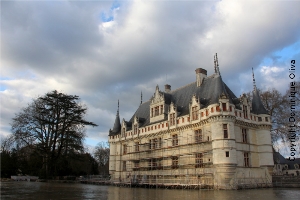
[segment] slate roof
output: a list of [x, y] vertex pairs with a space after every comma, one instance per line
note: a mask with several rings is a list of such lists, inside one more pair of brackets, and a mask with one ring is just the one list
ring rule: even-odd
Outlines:
[[[226, 96], [229, 100], [229, 102], [235, 105], [236, 109], [241, 109], [239, 100], [226, 84], [224, 83], [220, 74], [217, 73], [205, 78], [202, 83], [198, 88], [196, 82], [191, 83], [175, 90], [168, 92], [159, 92], [164, 95], [166, 109], [169, 110], [169, 105], [173, 102], [177, 109], [178, 115], [176, 116], [181, 116], [189, 114], [189, 104], [194, 94], [200, 101], [200, 105], [202, 109], [212, 104], [219, 103], [220, 96]], [[129, 121], [125, 121], [127, 127], [127, 131], [132, 129], [132, 124], [136, 116], [139, 120], [139, 127], [143, 127], [150, 124], [150, 107], [151, 99], [141, 104], [132, 117]], [[255, 87], [253, 92], [252, 107], [252, 112], [256, 114], [269, 114], [263, 105], [258, 92]], [[115, 135], [120, 133], [121, 127], [119, 114], [118, 112], [115, 121], [113, 130], [110, 130], [109, 135]], [[164, 121], [168, 118], [165, 115], [165, 119], [160, 121]], [[154, 123], [160, 122], [159, 120]]]
[[[177, 116], [185, 115], [189, 113], [189, 104], [194, 94], [200, 99], [201, 107], [204, 108], [212, 104], [219, 102], [220, 95], [226, 95], [229, 99], [230, 103], [237, 104], [237, 98], [234, 94], [223, 81], [220, 75], [215, 74], [207, 78], [206, 77], [200, 87], [197, 87], [196, 82], [191, 83], [168, 93], [162, 92], [164, 93], [165, 101], [167, 108], [169, 107], [171, 102], [173, 102], [177, 108], [178, 114]], [[130, 120], [130, 122], [133, 122], [135, 116], [139, 118], [146, 119], [141, 123], [139, 127], [146, 126], [150, 124], [150, 100], [143, 103], [139, 107]]]
[[252, 112], [255, 114], [268, 114], [268, 112], [265, 108], [262, 102], [258, 91], [255, 86], [253, 92], [252, 107]]
[[299, 164], [300, 166], [300, 158], [297, 158], [293, 161], [288, 160], [283, 157], [279, 152], [276, 152], [273, 148], [273, 156], [274, 164], [284, 164], [282, 165], [286, 164], [288, 165], [288, 169], [295, 169], [295, 165], [293, 164]]
[[120, 122], [119, 111], [117, 111], [116, 118], [114, 124], [113, 129], [109, 131], [109, 136], [111, 136], [119, 134], [121, 130], [121, 126]]

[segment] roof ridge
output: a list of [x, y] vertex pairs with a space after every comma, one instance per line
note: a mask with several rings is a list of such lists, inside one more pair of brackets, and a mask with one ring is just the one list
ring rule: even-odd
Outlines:
[[172, 94], [172, 93], [182, 89], [196, 83], [196, 81], [191, 83], [190, 83], [186, 85], [180, 87], [174, 90], [169, 93], [166, 94]]

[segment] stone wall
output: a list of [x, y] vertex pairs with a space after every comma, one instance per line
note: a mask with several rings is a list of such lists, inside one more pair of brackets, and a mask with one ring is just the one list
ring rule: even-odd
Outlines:
[[273, 187], [290, 188], [296, 188], [300, 187], [300, 176], [273, 176], [272, 180], [273, 184]]

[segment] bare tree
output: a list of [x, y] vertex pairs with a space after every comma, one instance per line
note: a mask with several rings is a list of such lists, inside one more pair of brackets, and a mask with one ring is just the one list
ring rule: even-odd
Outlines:
[[110, 150], [109, 147], [109, 143], [107, 142], [102, 142], [104, 141], [100, 142], [99, 142], [95, 148], [94, 152], [94, 156], [97, 161], [98, 162], [100, 166], [104, 166], [108, 163], [109, 159]]
[[1, 140], [1, 144], [0, 151], [3, 152], [10, 152], [12, 147], [13, 147], [14, 143], [14, 139], [13, 135], [9, 135], [5, 137], [2, 137]]
[[[295, 105], [293, 111], [295, 114], [295, 116], [299, 116], [300, 112], [300, 105], [297, 105], [297, 101], [299, 104], [300, 86], [300, 82], [296, 82], [296, 87], [292, 91], [290, 87], [283, 96], [280, 92], [273, 88], [266, 91], [262, 91], [260, 94], [263, 103], [266, 108], [270, 113], [272, 122], [272, 128], [271, 130], [273, 143], [281, 138], [284, 141], [289, 141], [289, 133], [290, 123], [289, 119], [291, 115], [291, 92], [294, 94], [293, 101], [295, 101]], [[298, 138], [299, 136], [299, 126], [300, 124], [299, 117], [297, 117], [295, 122]]]

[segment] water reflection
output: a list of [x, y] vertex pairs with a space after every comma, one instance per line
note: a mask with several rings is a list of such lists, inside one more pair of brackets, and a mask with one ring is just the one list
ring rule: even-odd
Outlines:
[[158, 189], [132, 188], [123, 188], [111, 186], [103, 186], [93, 185], [77, 184], [55, 183], [24, 182], [23, 182], [1, 182], [1, 199], [75, 199], [79, 199], [128, 200], [169, 200], [167, 199], [176, 200], [192, 199], [213, 200], [229, 200], [233, 199], [240, 200], [252, 199], [275, 200], [287, 199], [291, 200], [295, 199], [299, 199], [300, 191], [298, 188], [292, 189], [263, 189], [241, 190], [226, 191], [222, 190], [180, 190]]

